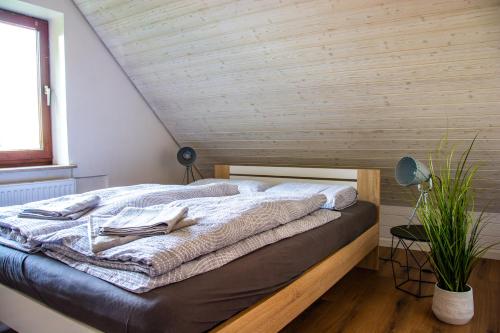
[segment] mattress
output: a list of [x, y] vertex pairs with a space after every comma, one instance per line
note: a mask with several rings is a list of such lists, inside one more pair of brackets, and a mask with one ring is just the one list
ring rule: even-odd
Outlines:
[[136, 294], [129, 292], [40, 254], [28, 254], [0, 245], [0, 283], [20, 291], [69, 316], [105, 332], [202, 332], [208, 330], [290, 283], [307, 269], [349, 243], [375, 223], [376, 217], [376, 207], [368, 202], [360, 202], [342, 211], [342, 217], [320, 227], [264, 247], [215, 270], [141, 294]]

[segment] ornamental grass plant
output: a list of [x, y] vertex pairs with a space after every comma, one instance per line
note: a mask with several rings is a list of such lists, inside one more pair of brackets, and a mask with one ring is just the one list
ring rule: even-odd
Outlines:
[[482, 245], [480, 241], [480, 235], [486, 224], [484, 210], [478, 214], [474, 213], [474, 201], [473, 180], [478, 169], [477, 163], [470, 163], [469, 158], [476, 139], [472, 141], [456, 162], [454, 148], [449, 149], [447, 141], [443, 140], [436, 154], [440, 158], [436, 159], [431, 153], [429, 160], [429, 166], [432, 176], [433, 187], [428, 196], [427, 202], [418, 208], [417, 214], [429, 238], [430, 251], [429, 255], [440, 289], [456, 292], [469, 291], [468, 281], [472, 271], [478, 260], [494, 244]]

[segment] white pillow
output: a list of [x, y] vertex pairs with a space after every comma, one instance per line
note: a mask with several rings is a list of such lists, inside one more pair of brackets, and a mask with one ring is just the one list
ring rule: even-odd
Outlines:
[[286, 193], [323, 194], [327, 197], [327, 201], [323, 206], [323, 208], [341, 210], [350, 206], [357, 202], [357, 191], [352, 186], [342, 185], [316, 184], [317, 183], [283, 183], [270, 188], [265, 191], [267, 193]]
[[210, 184], [215, 183], [227, 183], [237, 185], [240, 193], [246, 193], [263, 192], [267, 189], [273, 185], [264, 182], [255, 180], [235, 179], [225, 179], [207, 178], [205, 179], [201, 179], [189, 184], [190, 186], [194, 186]]

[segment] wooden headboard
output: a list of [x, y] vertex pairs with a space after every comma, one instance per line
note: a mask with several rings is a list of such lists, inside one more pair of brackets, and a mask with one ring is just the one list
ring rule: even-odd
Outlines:
[[313, 182], [320, 183], [349, 184], [357, 188], [359, 200], [371, 202], [380, 208], [380, 170], [376, 169], [345, 169], [323, 168], [297, 167], [252, 166], [224, 165], [214, 165], [214, 174], [215, 178], [226, 179], [251, 179], [262, 180], [273, 183], [278, 183], [294, 181], [295, 182]]

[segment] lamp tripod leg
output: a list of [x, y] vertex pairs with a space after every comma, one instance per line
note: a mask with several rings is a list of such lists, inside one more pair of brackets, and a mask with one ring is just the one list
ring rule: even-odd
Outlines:
[[425, 191], [421, 191], [419, 197], [415, 206], [413, 209], [411, 214], [409, 218], [408, 217], [408, 222], [407, 227], [409, 227], [412, 223], [413, 220], [416, 214], [416, 212], [421, 203], [422, 199], [426, 197]]
[[195, 181], [195, 177], [193, 172], [193, 168], [191, 167], [190, 166], [190, 170], [192, 181], [194, 182]]
[[190, 180], [189, 177], [190, 179], [189, 173], [190, 175], [189, 171], [190, 167], [188, 166], [186, 169], [186, 177], [187, 179], [186, 184], [189, 184]]
[[185, 170], [183, 177], [182, 182], [181, 184], [185, 184], [187, 180], [186, 177], [187, 174]]

